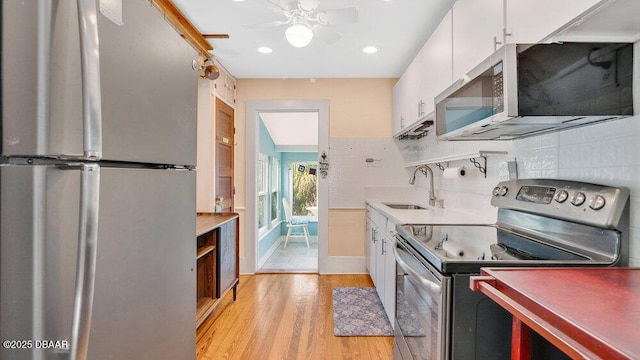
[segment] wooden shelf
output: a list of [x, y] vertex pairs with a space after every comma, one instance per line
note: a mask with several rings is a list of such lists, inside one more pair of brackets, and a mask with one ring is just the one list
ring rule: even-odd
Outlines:
[[207, 245], [209, 246], [204, 246], [198, 249], [197, 251], [197, 255], [196, 259], [200, 259], [203, 256], [207, 254], [213, 252], [211, 251], [215, 250], [215, 246], [211, 245]]
[[198, 214], [196, 224], [196, 242], [197, 246], [196, 255], [197, 270], [196, 275], [196, 326], [200, 326], [216, 309], [221, 302], [221, 298], [230, 290], [233, 290], [233, 301], [236, 301], [236, 292], [239, 279], [239, 259], [238, 255], [239, 243], [239, 228], [238, 213], [212, 213], [210, 214]]
[[196, 317], [197, 321], [197, 326], [199, 326], [202, 321], [204, 321], [209, 314], [213, 309], [215, 303], [215, 299], [210, 297], [197, 297]]

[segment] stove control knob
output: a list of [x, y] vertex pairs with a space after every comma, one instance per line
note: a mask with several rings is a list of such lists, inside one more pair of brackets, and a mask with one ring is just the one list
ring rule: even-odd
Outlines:
[[597, 196], [592, 197], [589, 202], [589, 207], [594, 210], [598, 210], [602, 209], [605, 205], [606, 202], [604, 197], [600, 195], [595, 195]]
[[503, 196], [507, 195], [508, 191], [508, 187], [507, 186], [503, 186], [501, 187], [499, 192], [501, 196]]
[[574, 193], [571, 199], [571, 204], [573, 204], [575, 206], [579, 206], [583, 204], [585, 202], [586, 198], [585, 194], [581, 192], [578, 192]]
[[561, 190], [556, 194], [554, 198], [556, 202], [561, 203], [565, 202], [568, 198], [568, 192], [565, 190]]
[[493, 196], [494, 196], [498, 197], [500, 193], [500, 187], [496, 186], [496, 188], [495, 186], [492, 192]]

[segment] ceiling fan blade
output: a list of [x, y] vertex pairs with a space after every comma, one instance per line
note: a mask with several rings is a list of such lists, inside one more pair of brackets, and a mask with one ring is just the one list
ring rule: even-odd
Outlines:
[[317, 38], [328, 44], [331, 44], [337, 41], [341, 36], [339, 33], [325, 26], [321, 25], [314, 25], [312, 28], [313, 33], [315, 38]]
[[356, 7], [350, 7], [352, 8], [335, 9], [317, 13], [319, 21], [323, 24], [343, 24], [356, 23], [358, 20], [358, 13]]
[[279, 12], [287, 12], [291, 10], [296, 9], [297, 5], [297, 1], [295, 0], [265, 0], [272, 5], [278, 9], [273, 9]]
[[303, 10], [308, 12], [312, 12], [316, 10], [316, 9], [319, 4], [319, 0], [298, 0], [297, 4], [299, 8]]
[[243, 24], [242, 26], [247, 29], [266, 28], [271, 27], [275, 27], [288, 24], [291, 20], [279, 20], [275, 21], [263, 22], [258, 23], [248, 24]]

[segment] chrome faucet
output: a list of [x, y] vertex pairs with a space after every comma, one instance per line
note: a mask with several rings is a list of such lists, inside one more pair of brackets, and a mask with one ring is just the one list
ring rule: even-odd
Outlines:
[[416, 168], [414, 172], [409, 181], [409, 184], [413, 185], [415, 183], [416, 177], [417, 172], [420, 171], [424, 175], [429, 178], [430, 182], [429, 197], [429, 206], [435, 206], [436, 202], [435, 192], [434, 191], [433, 172], [431, 168], [427, 165], [421, 165]]

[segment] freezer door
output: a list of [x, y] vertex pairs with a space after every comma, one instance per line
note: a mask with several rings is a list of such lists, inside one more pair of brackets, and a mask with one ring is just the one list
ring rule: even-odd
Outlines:
[[[94, 2], [87, 1], [84, 13], [89, 19], [97, 17], [98, 49], [92, 49], [94, 43], [87, 41], [85, 51], [92, 55], [83, 76], [80, 56], [81, 48], [77, 1], [3, 1], [2, 6], [2, 150], [3, 155], [71, 157], [86, 157], [94, 152], [106, 160], [185, 165], [196, 165], [196, 122], [197, 74], [190, 66], [197, 54], [147, 1], [122, 1], [123, 26], [117, 25], [101, 13]], [[88, 20], [87, 32], [92, 29]], [[87, 108], [83, 109], [83, 98]]]
[[[195, 359], [195, 173], [191, 171], [101, 168], [99, 177], [99, 215], [97, 223], [97, 257], [94, 281], [95, 286], [88, 341], [87, 359]], [[49, 166], [1, 166], [0, 171], [0, 246], [0, 278], [2, 290], [0, 294], [0, 335], [3, 340], [45, 340], [60, 341], [59, 346], [45, 349], [16, 349], [0, 348], [0, 359], [59, 359], [73, 347], [72, 336], [80, 216], [79, 212], [81, 175], [79, 171]]]

